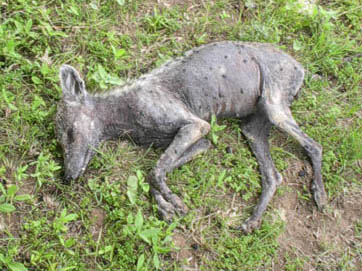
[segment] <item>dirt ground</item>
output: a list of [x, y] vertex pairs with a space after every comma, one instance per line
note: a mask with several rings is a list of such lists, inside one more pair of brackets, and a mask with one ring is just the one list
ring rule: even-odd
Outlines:
[[[300, 199], [298, 196], [309, 182], [312, 176], [312, 169], [307, 161], [303, 162], [294, 159], [283, 173], [284, 177], [284, 181], [282, 185], [286, 188], [280, 195], [276, 195], [271, 204], [271, 208], [276, 216], [284, 222], [285, 229], [278, 238], [279, 248], [279, 257], [273, 263], [272, 271], [287, 270], [288, 259], [299, 258], [304, 259], [298, 270], [339, 270], [340, 261], [344, 253], [356, 248], [358, 252], [362, 247], [362, 240], [361, 236], [356, 236], [354, 225], [362, 218], [362, 189], [351, 189], [348, 191], [354, 191], [339, 197], [329, 203], [323, 213], [319, 212], [315, 207], [313, 202]], [[208, 252], [203, 252], [198, 249], [198, 240], [195, 240], [193, 232], [176, 232], [173, 236], [174, 245], [180, 249], [173, 252], [171, 256], [174, 260], [189, 263], [182, 267], [186, 270], [200, 270], [200, 258], [208, 255], [202, 255], [203, 253], [208, 254]], [[354, 255], [350, 262], [356, 270], [361, 270], [362, 266], [361, 262], [362, 254]], [[228, 198], [230, 202], [236, 200]]]

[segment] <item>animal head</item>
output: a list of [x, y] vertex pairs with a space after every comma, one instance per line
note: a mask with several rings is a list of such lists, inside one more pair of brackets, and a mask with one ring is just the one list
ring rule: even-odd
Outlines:
[[60, 69], [60, 79], [63, 96], [57, 108], [56, 121], [56, 131], [57, 137], [63, 149], [64, 155], [65, 179], [67, 181], [78, 178], [85, 170], [89, 162], [95, 153], [95, 148], [97, 148], [101, 140], [101, 126], [96, 114], [94, 104], [92, 98], [86, 91], [84, 82], [77, 71], [72, 67], [68, 65], [63, 65]]

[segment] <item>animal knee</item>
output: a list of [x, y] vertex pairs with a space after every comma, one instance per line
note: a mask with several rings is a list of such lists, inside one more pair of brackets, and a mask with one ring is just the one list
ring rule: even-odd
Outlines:
[[265, 189], [269, 193], [274, 194], [275, 190], [276, 192], [277, 185], [277, 181], [275, 178], [275, 173], [273, 168], [268, 168], [266, 173], [264, 177], [263, 175], [263, 189]]
[[210, 124], [208, 122], [201, 120], [199, 123], [199, 127], [200, 131], [203, 136], [209, 133], [209, 132], [211, 128]]
[[267, 194], [272, 195], [274, 195], [275, 191], [276, 191], [277, 185], [275, 181], [274, 180], [272, 181], [270, 180], [264, 184], [263, 185], [263, 190], [265, 190]]

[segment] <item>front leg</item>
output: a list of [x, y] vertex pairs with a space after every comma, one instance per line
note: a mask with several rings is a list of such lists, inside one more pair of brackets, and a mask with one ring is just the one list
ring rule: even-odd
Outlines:
[[151, 192], [157, 202], [161, 216], [167, 221], [171, 221], [173, 216], [176, 214], [183, 215], [187, 212], [187, 208], [181, 199], [170, 190], [166, 183], [166, 174], [170, 172], [175, 168], [192, 159], [192, 157], [207, 149], [210, 146], [205, 141], [200, 139], [208, 133], [210, 129], [210, 125], [202, 119], [194, 119], [190, 120], [189, 124], [185, 125], [179, 129], [173, 141], [160, 158], [155, 167], [150, 173], [148, 177], [148, 180], [151, 186]]

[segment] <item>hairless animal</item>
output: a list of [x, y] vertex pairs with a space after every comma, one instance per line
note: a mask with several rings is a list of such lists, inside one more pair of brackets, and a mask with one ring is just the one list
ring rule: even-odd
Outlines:
[[241, 130], [247, 139], [258, 162], [261, 175], [262, 189], [261, 196], [250, 217], [242, 224], [241, 228], [246, 234], [259, 227], [262, 216], [282, 179], [272, 160], [269, 148], [268, 134], [272, 125], [292, 136], [302, 145], [310, 158], [314, 173], [311, 185], [311, 191], [318, 209], [322, 210], [326, 202], [326, 196], [321, 173], [322, 147], [302, 131], [292, 116], [290, 106], [300, 89], [304, 76], [304, 71], [301, 65], [289, 55], [268, 44], [224, 41], [208, 44], [187, 52], [182, 56], [166, 63], [129, 84], [118, 87], [102, 94], [91, 95], [86, 91], [85, 84], [76, 70], [67, 64], [60, 67], [60, 78], [63, 96], [58, 106], [56, 118], [57, 135], [64, 152], [65, 180], [76, 179], [83, 174], [96, 149], [101, 141], [121, 137], [130, 138], [138, 144], [158, 146], [165, 149], [156, 165], [150, 172], [147, 178], [150, 184], [150, 190], [158, 205], [159, 212], [163, 219], [170, 221], [175, 214], [184, 215], [187, 211], [187, 207], [180, 198], [171, 191], [166, 182], [166, 175], [209, 148], [211, 143], [203, 137], [209, 133], [211, 116], [241, 119]]

